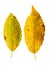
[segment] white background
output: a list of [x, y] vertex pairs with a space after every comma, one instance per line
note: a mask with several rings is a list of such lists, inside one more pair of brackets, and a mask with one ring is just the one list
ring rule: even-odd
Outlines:
[[[0, 0], [0, 65], [51, 65], [51, 4], [50, 0]], [[45, 35], [43, 44], [40, 49], [36, 54], [36, 59], [35, 61], [34, 54], [29, 51], [26, 44], [24, 40], [24, 26], [27, 18], [30, 14], [31, 12], [31, 8], [33, 4], [35, 8], [38, 12], [39, 12], [41, 16], [44, 21], [45, 27], [46, 28], [45, 31]], [[19, 46], [18, 47], [13, 53], [13, 57], [11, 59], [10, 55], [11, 57], [11, 51], [8, 49], [4, 40], [3, 30], [4, 28], [4, 24], [6, 19], [11, 12], [16, 16], [21, 26], [22, 32], [22, 39]]]

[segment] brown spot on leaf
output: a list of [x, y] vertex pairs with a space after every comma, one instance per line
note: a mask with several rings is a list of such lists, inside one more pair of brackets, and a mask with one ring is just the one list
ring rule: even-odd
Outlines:
[[16, 18], [15, 15], [14, 18]]
[[45, 25], [43, 23], [42, 27], [43, 25], [44, 31], [45, 29]]
[[29, 29], [26, 30], [29, 31]]
[[6, 40], [6, 36], [4, 36], [5, 41]]

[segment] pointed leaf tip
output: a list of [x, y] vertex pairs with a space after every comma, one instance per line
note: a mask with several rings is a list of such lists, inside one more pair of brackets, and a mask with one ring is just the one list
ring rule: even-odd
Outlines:
[[32, 12], [34, 15], [38, 15], [39, 14], [36, 9], [35, 9], [33, 5], [32, 6]]
[[32, 4], [32, 12], [36, 11], [35, 10], [34, 6]]
[[34, 10], [34, 6], [32, 4], [32, 10]]

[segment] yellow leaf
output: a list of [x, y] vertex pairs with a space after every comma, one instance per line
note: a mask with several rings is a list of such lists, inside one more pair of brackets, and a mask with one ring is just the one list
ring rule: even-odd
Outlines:
[[17, 48], [20, 43], [20, 42], [22, 35], [21, 28], [19, 23], [15, 16], [11, 13], [10, 14], [6, 20], [5, 24], [4, 25], [4, 37], [6, 44], [8, 47], [12, 52]]
[[36, 11], [34, 7], [32, 5], [32, 10], [30, 16], [28, 16], [28, 17], [25, 24], [24, 29], [25, 40], [29, 50], [33, 53], [36, 53], [40, 48], [42, 44], [44, 37], [45, 32], [45, 28], [43, 20], [41, 18], [40, 14]]

